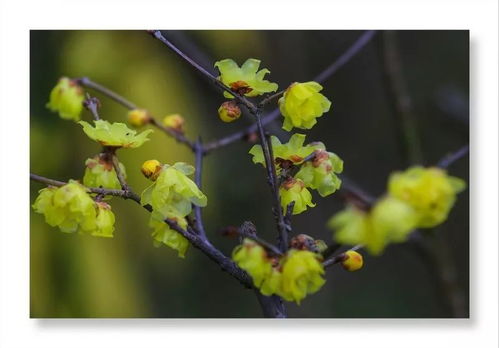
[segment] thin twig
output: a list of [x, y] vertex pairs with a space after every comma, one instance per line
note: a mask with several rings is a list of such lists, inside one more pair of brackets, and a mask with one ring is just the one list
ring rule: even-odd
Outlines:
[[437, 166], [441, 168], [446, 169], [455, 162], [465, 156], [469, 153], [469, 145], [465, 145], [456, 151], [452, 153], [449, 154], [440, 160], [437, 164]]
[[151, 115], [150, 118], [151, 116], [149, 123], [154, 126], [160, 129], [175, 139], [177, 142], [182, 143], [186, 145], [193, 151], [194, 151], [194, 142], [189, 139], [183, 134], [182, 133], [170, 128], [165, 126], [159, 122]]
[[[333, 76], [336, 72], [353, 58], [361, 49], [367, 45], [376, 33], [376, 31], [368, 30], [363, 33], [345, 52], [313, 79], [314, 81], [323, 82]], [[204, 145], [206, 152], [214, 151], [212, 150], [229, 145], [234, 142], [242, 140], [257, 131], [257, 126], [254, 124], [245, 129], [231, 134], [227, 136], [213, 141]], [[275, 108], [274, 110], [262, 118], [262, 125], [265, 126], [275, 120], [280, 115], [279, 108]]]
[[261, 117], [259, 111], [254, 115], [258, 127], [260, 142], [265, 160], [267, 174], [267, 178], [271, 191], [273, 202], [273, 211], [277, 226], [279, 241], [279, 246], [282, 252], [286, 252], [288, 245], [288, 236], [286, 224], [284, 220], [283, 212], [281, 206], [279, 192], [279, 188], [277, 182], [277, 177], [274, 160], [272, 145], [265, 133], [264, 127], [261, 123]]
[[163, 36], [160, 30], [150, 30], [151, 35], [163, 43], [169, 48], [192, 66], [198, 71], [214, 83], [217, 87], [230, 94], [240, 103], [246, 106], [251, 112], [256, 112], [256, 106], [252, 103], [248, 101], [245, 97], [238, 94], [228, 87], [217, 78], [188, 56], [179, 49], [172, 43]]
[[[76, 78], [75, 81], [81, 85], [99, 92], [106, 96], [115, 101], [129, 110], [133, 110], [138, 108], [135, 104], [129, 101], [122, 96], [106, 87], [91, 80], [88, 77]], [[150, 115], [149, 123], [154, 126], [158, 128], [164, 132], [168, 135], [172, 137], [178, 142], [186, 145], [192, 150], [194, 150], [194, 142], [190, 140], [183, 134], [170, 128], [165, 126], [159, 122], [154, 116]]]
[[100, 102], [98, 98], [94, 97], [91, 97], [87, 92], [86, 97], [86, 98], [83, 102], [84, 107], [91, 112], [95, 120], [100, 120], [100, 117], [98, 112], [98, 108], [100, 108]]
[[112, 154], [112, 162], [116, 175], [123, 191], [129, 191], [130, 189], [126, 181], [125, 176], [122, 170], [121, 169], [119, 161], [117, 156], [114, 151]]
[[267, 105], [269, 103], [277, 98], [281, 97], [285, 92], [287, 90], [283, 90], [269, 96], [264, 99], [258, 104], [258, 108], [263, 109], [263, 107]]
[[[140, 204], [140, 196], [131, 191], [118, 190], [112, 189], [96, 188], [86, 187], [90, 192], [102, 195], [109, 196], [113, 196], [120, 197], [126, 199], [130, 199]], [[30, 173], [30, 180], [36, 181], [44, 184], [48, 186], [59, 187], [67, 184], [67, 182], [60, 181], [52, 179], [47, 178], [36, 174]]]
[[[197, 141], [194, 145], [195, 163], [195, 183], [201, 191], [202, 177], [203, 153], [203, 149], [200, 137]], [[200, 206], [194, 205], [195, 225], [197, 231], [201, 237], [205, 240], [207, 239], [202, 218], [202, 211]]]
[[[191, 233], [183, 229], [174, 221], [167, 219], [164, 221], [173, 229], [189, 240], [192, 245], [200, 250], [206, 255], [220, 266], [222, 270], [226, 271], [239, 281], [243, 285], [248, 288], [253, 288], [251, 277], [243, 270], [236, 265], [230, 258], [226, 256], [208, 242], [204, 240], [198, 235], [194, 233]], [[132, 199], [134, 201], [150, 212], [152, 211], [152, 207], [149, 205], [142, 206], [139, 196], [130, 190], [129, 191], [119, 190], [113, 190], [98, 188], [86, 188], [91, 192], [99, 194], [115, 196]], [[30, 174], [30, 179], [36, 181], [40, 182], [46, 185], [59, 187], [68, 183], [51, 179], [50, 179], [34, 174]]]
[[122, 96], [107, 88], [91, 80], [87, 77], [84, 77], [75, 79], [76, 82], [81, 85], [92, 89], [99, 92], [115, 101], [124, 106], [128, 109], [132, 110], [138, 108], [135, 104], [129, 101]]
[[364, 246], [362, 245], [357, 245], [353, 247], [344, 252], [333, 257], [324, 261], [323, 263], [323, 267], [326, 268], [333, 265], [341, 262], [345, 260], [346, 254], [346, 252], [351, 251], [355, 251], [360, 249]]
[[269, 251], [276, 255], [280, 256], [284, 255], [283, 254], [276, 246], [269, 242], [261, 238], [255, 233], [251, 233], [241, 228], [239, 228], [234, 231], [242, 237], [248, 238], [256, 242]]

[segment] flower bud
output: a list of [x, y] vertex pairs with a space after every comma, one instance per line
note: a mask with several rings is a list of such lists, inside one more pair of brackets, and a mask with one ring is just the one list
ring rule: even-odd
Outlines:
[[141, 127], [145, 125], [150, 122], [151, 118], [147, 110], [143, 109], [134, 109], [128, 112], [128, 121], [131, 126], [136, 127]]
[[218, 110], [218, 112], [220, 119], [224, 122], [232, 122], [238, 119], [241, 115], [241, 110], [237, 104], [233, 101], [227, 101], [223, 103], [222, 103]]
[[58, 112], [61, 118], [75, 121], [79, 121], [83, 106], [84, 97], [83, 88], [76, 83], [77, 82], [66, 77], [62, 77], [57, 84], [52, 90], [50, 94], [49, 101], [46, 105], [52, 112]]
[[160, 173], [162, 169], [161, 163], [159, 161], [155, 160], [148, 160], [143, 163], [143, 164], [141, 168], [141, 171], [145, 177], [153, 181], [155, 181]]
[[342, 266], [345, 270], [350, 271], [356, 271], [363, 267], [363, 256], [359, 253], [355, 251], [351, 250], [349, 250], [344, 253], [345, 254], [345, 258], [341, 263]]
[[172, 129], [180, 133], [184, 133], [184, 128], [185, 120], [181, 115], [177, 114], [172, 114], [164, 117], [163, 121], [163, 125], [168, 128]]

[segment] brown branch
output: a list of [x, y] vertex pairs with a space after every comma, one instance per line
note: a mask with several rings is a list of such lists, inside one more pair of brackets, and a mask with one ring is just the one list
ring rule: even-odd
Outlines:
[[323, 263], [323, 267], [326, 268], [338, 263], [339, 263], [345, 260], [347, 251], [355, 251], [360, 249], [364, 246], [362, 245], [357, 245], [353, 247], [344, 252], [337, 255], [331, 258], [324, 261]]
[[465, 156], [469, 153], [469, 145], [465, 145], [456, 151], [447, 155], [443, 158], [437, 163], [437, 166], [441, 168], [446, 169], [455, 162]]
[[248, 110], [254, 113], [257, 111], [257, 107], [247, 99], [245, 97], [238, 94], [228, 87], [217, 78], [188, 56], [179, 49], [172, 43], [163, 36], [160, 30], [150, 30], [151, 35], [160, 41], [184, 60], [192, 66], [199, 72], [206, 77], [212, 82], [219, 88], [224, 91], [232, 95], [239, 103], [244, 105]]
[[[75, 79], [76, 82], [85, 87], [90, 88], [101, 93], [107, 97], [115, 101], [129, 110], [133, 110], [138, 108], [135, 104], [127, 100], [127, 99], [113, 91], [91, 80], [87, 77], [84, 77]], [[166, 127], [158, 121], [152, 115], [148, 115], [150, 116], [149, 123], [154, 126], [158, 128], [164, 132], [168, 135], [172, 137], [178, 142], [188, 146], [192, 150], [194, 150], [194, 142], [188, 139], [185, 135], [170, 128]]]
[[[204, 153], [200, 137], [194, 145], [195, 163], [195, 183], [201, 191], [203, 160]], [[207, 239], [202, 218], [202, 211], [200, 206], [194, 205], [194, 209], [195, 223], [196, 229], [200, 236], [205, 240]]]
[[[102, 195], [109, 196], [113, 196], [120, 197], [126, 199], [130, 199], [140, 204], [140, 197], [132, 191], [128, 191], [111, 189], [97, 188], [86, 187], [90, 192]], [[60, 187], [67, 184], [67, 182], [60, 181], [52, 179], [47, 178], [36, 174], [30, 173], [30, 180], [36, 181], [44, 184], [48, 186]]]
[[86, 98], [83, 102], [84, 107], [91, 112], [95, 120], [100, 120], [100, 117], [98, 112], [98, 108], [100, 108], [100, 100], [95, 97], [91, 97], [87, 92], [86, 94]]
[[281, 97], [285, 92], [287, 90], [283, 90], [269, 96], [264, 99], [258, 104], [258, 108], [262, 109], [269, 103], [277, 98]]
[[[345, 52], [313, 79], [314, 81], [323, 82], [333, 76], [336, 72], [353, 58], [362, 48], [366, 46], [375, 35], [376, 31], [369, 30], [363, 33]], [[231, 134], [227, 136], [205, 144], [205, 151], [209, 152], [221, 147], [224, 147], [233, 143], [244, 139], [257, 131], [257, 126], [254, 124], [245, 129]], [[264, 126], [272, 122], [280, 116], [279, 108], [277, 108], [262, 118], [262, 125]]]
[[129, 101], [122, 96], [102, 85], [95, 82], [91, 80], [87, 77], [83, 77], [75, 79], [76, 82], [82, 86], [90, 88], [101, 93], [107, 97], [115, 101], [130, 110], [136, 109], [137, 107], [135, 104]]
[[131, 191], [131, 190], [126, 181], [124, 173], [122, 172], [119, 163], [119, 161], [117, 156], [114, 151], [111, 156], [112, 156], [112, 163], [116, 173], [116, 175], [121, 186], [122, 190], [127, 191]]
[[[201, 251], [212, 260], [219, 264], [222, 270], [226, 271], [235, 278], [243, 285], [248, 288], [253, 288], [251, 277], [243, 270], [236, 265], [232, 260], [217, 249], [213, 245], [196, 234], [183, 229], [174, 221], [167, 219], [165, 221], [170, 227], [183, 236], [195, 247]], [[150, 212], [152, 211], [152, 207], [149, 205], [142, 206], [140, 201], [140, 197], [132, 191], [118, 190], [113, 190], [98, 188], [86, 188], [91, 192], [106, 195], [116, 196], [131, 199], [140, 205], [145, 209]], [[68, 183], [51, 179], [50, 179], [34, 174], [30, 174], [30, 179], [51, 186], [55, 186], [59, 187]]]

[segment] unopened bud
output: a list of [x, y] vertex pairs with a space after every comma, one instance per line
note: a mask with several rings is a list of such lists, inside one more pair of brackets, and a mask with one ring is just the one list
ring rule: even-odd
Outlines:
[[232, 122], [238, 119], [241, 115], [241, 110], [235, 101], [225, 101], [227, 102], [222, 103], [218, 110], [218, 112], [220, 119], [224, 122]]
[[128, 112], [128, 121], [131, 126], [136, 127], [141, 127], [145, 125], [150, 122], [151, 118], [147, 110], [143, 109], [134, 109]]
[[184, 133], [184, 128], [185, 120], [181, 115], [177, 114], [172, 114], [164, 117], [163, 121], [163, 125], [168, 128], [172, 129], [180, 133]]
[[361, 254], [357, 252], [352, 250], [349, 250], [344, 253], [345, 254], [345, 258], [341, 263], [341, 264], [345, 270], [350, 271], [356, 271], [363, 267], [363, 257]]
[[159, 161], [155, 160], [148, 160], [143, 163], [143, 164], [141, 168], [141, 171], [145, 177], [153, 181], [155, 181], [157, 178], [162, 169], [161, 163]]

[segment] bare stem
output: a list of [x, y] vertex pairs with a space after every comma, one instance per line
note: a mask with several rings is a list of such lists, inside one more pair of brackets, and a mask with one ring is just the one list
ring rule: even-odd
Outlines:
[[[236, 265], [230, 258], [226, 256], [212, 245], [203, 239], [198, 235], [185, 230], [172, 220], [166, 219], [165, 222], [173, 229], [189, 240], [192, 245], [200, 250], [212, 260], [218, 264], [222, 269], [230, 274], [235, 278], [243, 285], [248, 288], [253, 288], [251, 277], [243, 270]], [[98, 188], [88, 188], [89, 191], [95, 193], [105, 195], [109, 195], [132, 199], [136, 203], [141, 204], [139, 196], [132, 191], [118, 190], [113, 190]], [[50, 179], [34, 174], [30, 174], [30, 179], [36, 181], [40, 182], [46, 185], [59, 187], [68, 183], [51, 179]], [[152, 207], [149, 205], [141, 206], [150, 212], [152, 211]]]
[[452, 153], [449, 154], [440, 160], [437, 164], [438, 167], [445, 169], [447, 168], [455, 162], [465, 156], [469, 153], [469, 145], [465, 145], [456, 151]]
[[263, 109], [264, 105], [265, 106], [272, 101], [282, 96], [285, 92], [285, 90], [282, 90], [267, 97], [261, 101], [258, 105], [259, 108]]
[[230, 94], [240, 103], [246, 106], [250, 111], [255, 112], [257, 107], [252, 103], [248, 101], [245, 97], [235, 92], [224, 84], [217, 78], [192, 59], [179, 49], [162, 35], [161, 31], [157, 30], [152, 30], [151, 33], [154, 37], [163, 43], [169, 48], [192, 66], [198, 71], [214, 83], [217, 87], [226, 92]]
[[87, 92], [86, 97], [86, 98], [83, 103], [84, 107], [91, 112], [95, 120], [100, 120], [100, 115], [99, 117], [98, 109], [100, 106], [100, 101], [95, 97], [91, 97]]
[[125, 176], [120, 167], [118, 158], [114, 152], [112, 155], [112, 163], [116, 173], [119, 182], [121, 186], [122, 190], [127, 191], [131, 190], [130, 189], [126, 181]]
[[360, 249], [364, 246], [362, 245], [357, 245], [353, 247], [344, 252], [337, 255], [329, 259], [324, 261], [323, 264], [324, 268], [326, 268], [333, 265], [341, 262], [345, 260], [347, 251], [355, 251]]
[[[313, 79], [314, 81], [323, 82], [332, 76], [342, 67], [361, 51], [361, 49], [365, 47], [375, 35], [376, 31], [368, 30], [363, 33], [345, 52]], [[254, 124], [245, 129], [231, 134], [227, 136], [206, 144], [204, 149], [208, 152], [218, 148], [227, 146], [234, 142], [242, 140], [257, 131], [257, 126]], [[279, 108], [276, 108], [262, 119], [262, 125], [264, 126], [274, 121], [280, 115]]]
[[[102, 195], [109, 196], [113, 196], [120, 197], [126, 199], [131, 199], [136, 202], [140, 204], [140, 198], [138, 195], [131, 191], [118, 190], [110, 189], [98, 188], [94, 188], [86, 187], [90, 192]], [[36, 181], [44, 184], [48, 186], [60, 187], [67, 184], [67, 182], [60, 181], [52, 179], [47, 178], [36, 174], [30, 173], [30, 180]]]
[[[133, 110], [138, 108], [135, 104], [129, 101], [122, 96], [106, 87], [91, 80], [87, 77], [83, 77], [74, 80], [84, 87], [90, 88], [101, 93], [107, 97], [115, 101], [129, 110]], [[185, 136], [185, 135], [170, 128], [166, 127], [159, 122], [151, 115], [150, 116], [149, 123], [154, 126], [158, 128], [164, 132], [168, 135], [172, 137], [178, 142], [186, 145], [192, 150], [194, 150], [194, 143]]]
[[[195, 163], [195, 183], [201, 191], [202, 177], [203, 153], [203, 149], [200, 137], [194, 145]], [[205, 240], [207, 239], [202, 218], [202, 211], [200, 206], [194, 205], [195, 225], [198, 232], [201, 237]]]
[[132, 110], [138, 108], [135, 104], [129, 101], [122, 96], [111, 90], [91, 80], [87, 77], [77, 78], [76, 82], [85, 87], [90, 88], [101, 93], [107, 97], [114, 100], [128, 109]]

